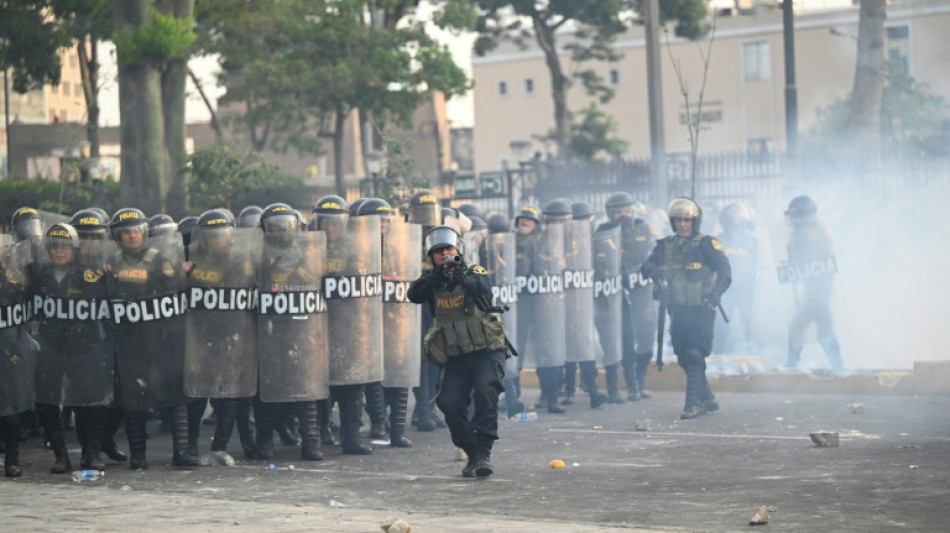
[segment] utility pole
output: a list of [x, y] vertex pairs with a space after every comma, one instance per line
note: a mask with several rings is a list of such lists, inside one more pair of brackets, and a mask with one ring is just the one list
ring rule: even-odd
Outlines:
[[795, 70], [794, 39], [794, 13], [792, 0], [783, 0], [784, 61], [785, 71], [785, 112], [786, 134], [786, 152], [788, 160], [797, 158], [798, 146], [798, 117], [797, 90]]
[[651, 148], [651, 157], [650, 166], [652, 186], [652, 202], [654, 206], [665, 207], [668, 196], [668, 191], [665, 160], [665, 144], [662, 91], [662, 81], [660, 57], [659, 32], [660, 27], [658, 0], [647, 0], [644, 4], [645, 12], [645, 32], [647, 63], [648, 97], [649, 117]]
[[5, 132], [6, 144], [6, 179], [11, 179], [12, 161], [11, 157], [12, 153], [11, 148], [10, 123], [9, 89], [7, 69], [4, 69], [3, 75], [4, 95]]

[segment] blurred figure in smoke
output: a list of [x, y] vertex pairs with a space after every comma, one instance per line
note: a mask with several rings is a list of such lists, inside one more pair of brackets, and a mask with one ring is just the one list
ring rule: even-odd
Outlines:
[[700, 233], [702, 212], [697, 204], [688, 198], [676, 198], [670, 204], [668, 209], [670, 225], [676, 234], [660, 240], [642, 267], [642, 274], [656, 282], [658, 294], [665, 301], [671, 322], [670, 329], [673, 350], [687, 378], [685, 405], [680, 419], [692, 419], [719, 408], [705, 375], [706, 365], [705, 358], [711, 354], [716, 313], [723, 293], [729, 288], [731, 281], [731, 269], [721, 245], [716, 238]]
[[730, 338], [738, 340], [732, 333], [739, 326], [735, 319], [737, 312], [740, 317], [747, 349], [752, 348], [748, 345], [754, 342], [752, 332], [759, 244], [754, 232], [755, 226], [751, 209], [740, 201], [729, 205], [721, 212], [719, 220], [723, 230], [717, 237], [723, 246], [723, 250], [731, 265], [733, 276], [733, 284], [728, 294], [724, 295], [722, 303], [728, 315], [733, 319], [732, 323], [719, 322], [717, 326], [716, 339], [714, 345], [716, 351], [722, 353], [736, 353], [739, 342], [730, 342]]
[[[798, 368], [804, 345], [805, 331], [813, 321], [816, 327], [818, 340], [830, 363], [837, 372], [843, 369], [843, 362], [840, 351], [840, 346], [834, 328], [830, 303], [833, 286], [833, 276], [827, 274], [808, 278], [801, 281], [802, 292], [797, 292], [798, 287], [793, 288], [796, 292], [796, 310], [789, 326], [789, 348], [787, 366], [791, 368]], [[835, 257], [831, 235], [817, 217], [817, 205], [811, 197], [802, 195], [793, 199], [785, 213], [790, 226], [788, 249], [788, 259], [790, 264], [802, 265]]]

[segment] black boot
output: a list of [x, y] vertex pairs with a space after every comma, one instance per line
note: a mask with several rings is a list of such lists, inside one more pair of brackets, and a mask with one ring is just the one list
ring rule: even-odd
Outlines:
[[474, 439], [474, 450], [476, 458], [474, 468], [475, 477], [488, 477], [494, 473], [493, 467], [490, 461], [493, 444], [494, 440], [482, 435], [476, 435]]
[[700, 406], [704, 413], [709, 413], [719, 411], [719, 405], [709, 386], [708, 381], [704, 374], [702, 381], [702, 391], [700, 397]]
[[319, 427], [318, 410], [316, 401], [297, 402], [297, 415], [300, 423], [301, 447], [301, 458], [304, 460], [313, 461], [322, 460], [324, 457], [319, 448]]
[[325, 446], [337, 446], [340, 444], [334, 435], [331, 423], [331, 419], [330, 400], [317, 400], [319, 432], [321, 444]]
[[696, 418], [704, 413], [700, 403], [703, 390], [703, 381], [705, 378], [705, 367], [704, 360], [701, 355], [697, 353], [689, 353], [686, 357], [680, 358], [680, 363], [685, 373], [687, 378], [685, 403], [683, 412], [679, 418], [684, 420]]
[[100, 455], [103, 428], [107, 415], [104, 407], [93, 406], [76, 408], [76, 421], [77, 433], [82, 435], [81, 440], [82, 447], [81, 468], [86, 469], [104, 470], [105, 466]]
[[537, 369], [541, 388], [542, 396], [546, 401], [547, 411], [552, 414], [562, 414], [566, 412], [565, 409], [558, 404], [558, 396], [557, 392], [560, 386], [560, 374], [561, 367], [541, 367]]
[[597, 379], [597, 369], [595, 361], [585, 361], [580, 363], [581, 381], [586, 384], [590, 399], [590, 409], [598, 408], [609, 400], [608, 396], [598, 390]]
[[22, 471], [19, 467], [19, 456], [18, 451], [20, 432], [20, 418], [18, 414], [6, 416], [0, 416], [0, 435], [3, 439], [4, 449], [4, 466], [5, 476], [10, 478], [22, 476]]
[[171, 408], [171, 412], [173, 453], [172, 464], [175, 467], [180, 467], [185, 468], [198, 466], [198, 457], [189, 451], [189, 420], [187, 404], [179, 404]]
[[387, 434], [386, 427], [386, 406], [384, 401], [383, 388], [381, 382], [368, 383], [364, 387], [364, 392], [366, 401], [365, 408], [371, 422], [371, 429], [369, 435], [371, 439], [385, 439]]
[[61, 413], [58, 405], [35, 403], [36, 410], [40, 423], [44, 430], [55, 456], [55, 461], [50, 471], [55, 474], [62, 474], [70, 472], [72, 468], [66, 445], [65, 438], [61, 424]]
[[226, 451], [235, 423], [238, 413], [238, 400], [228, 399], [223, 399], [214, 402], [216, 419], [215, 430], [211, 446], [211, 451]]
[[146, 457], [146, 432], [145, 427], [146, 411], [126, 411], [125, 418], [126, 433], [129, 445], [131, 455], [129, 464], [131, 470], [148, 470], [148, 463]]
[[461, 473], [463, 477], [470, 478], [475, 477], [476, 473], [477, 459], [477, 455], [474, 447], [470, 448], [463, 449], [467, 456], [468, 457], [467, 462]]
[[563, 368], [563, 388], [561, 394], [563, 398], [560, 403], [563, 405], [572, 405], [574, 402], [574, 394], [576, 386], [577, 363], [573, 362], [567, 362]]
[[405, 436], [406, 421], [408, 406], [408, 389], [400, 387], [394, 388], [385, 387], [383, 390], [390, 412], [390, 446], [400, 448], [407, 448], [412, 446], [412, 441]]
[[638, 401], [640, 398], [637, 381], [636, 354], [624, 354], [621, 361], [627, 393], [626, 400], [629, 401]]
[[260, 460], [271, 460], [274, 456], [274, 450], [273, 439], [275, 423], [274, 418], [274, 411], [276, 408], [276, 404], [272, 404], [261, 401], [258, 397], [254, 399], [254, 410], [256, 429], [256, 454], [254, 458]]
[[645, 388], [645, 380], [652, 357], [652, 353], [648, 352], [637, 354], [637, 381], [639, 396], [640, 399], [648, 399], [652, 398], [652, 394]]
[[208, 398], [199, 398], [187, 401], [187, 417], [188, 445], [187, 449], [188, 453], [196, 457], [198, 456], [198, 443], [202, 421], [208, 402]]
[[359, 401], [359, 396], [363, 385], [348, 385], [338, 387], [339, 393], [339, 403], [341, 422], [342, 453], [350, 455], [367, 455], [372, 454], [372, 448], [362, 443], [360, 439], [359, 431], [361, 415], [361, 407]]
[[290, 446], [294, 447], [300, 445], [300, 439], [299, 434], [294, 427], [294, 410], [292, 404], [284, 404], [276, 410], [276, 423], [275, 428], [282, 444], [286, 446]]
[[121, 427], [125, 419], [125, 411], [120, 407], [108, 407], [106, 410], [106, 416], [103, 428], [102, 438], [100, 447], [102, 451], [111, 461], [122, 462], [128, 460], [128, 455], [118, 448], [114, 439], [119, 427]]
[[605, 367], [605, 376], [607, 388], [608, 401], [613, 404], [624, 404], [625, 402], [624, 398], [620, 395], [618, 385], [619, 362]]
[[257, 456], [257, 451], [250, 419], [251, 409], [251, 398], [242, 398], [237, 400], [238, 404], [236, 423], [242, 448], [245, 458], [251, 459]]

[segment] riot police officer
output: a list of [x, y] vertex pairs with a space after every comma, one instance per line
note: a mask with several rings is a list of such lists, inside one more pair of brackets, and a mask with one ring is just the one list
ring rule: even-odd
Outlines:
[[[79, 257], [79, 262], [88, 268], [96, 269], [101, 268], [101, 249], [108, 246], [111, 251], [112, 245], [112, 239], [109, 230], [109, 218], [103, 209], [94, 207], [77, 211], [70, 220], [69, 224], [76, 229], [78, 236], [84, 247], [84, 254]], [[125, 412], [121, 404], [121, 394], [117, 391], [113, 397], [113, 402], [105, 408], [106, 414], [101, 433], [100, 451], [112, 460], [118, 462], [128, 461], [128, 455], [123, 451], [119, 449], [115, 441], [115, 435], [124, 422]], [[112, 369], [115, 377], [115, 387], [118, 388], [118, 377]]]
[[[515, 237], [508, 217], [500, 213], [490, 215], [487, 222], [489, 233], [485, 239], [485, 245], [484, 260], [480, 261], [487, 268], [492, 279], [492, 290], [496, 297], [496, 303], [510, 307], [519, 305], [517, 295]], [[517, 398], [516, 377], [518, 373], [519, 358], [509, 358], [506, 363], [504, 385], [505, 408], [509, 419], [525, 410], [525, 404]], [[517, 309], [510, 310], [502, 315], [508, 339], [518, 343]]]
[[720, 214], [720, 221], [723, 231], [717, 238], [723, 245], [725, 254], [729, 260], [733, 275], [733, 283], [728, 293], [724, 295], [722, 304], [728, 315], [734, 319], [730, 325], [722, 321], [716, 333], [715, 346], [717, 353], [734, 352], [737, 346], [729, 344], [730, 331], [736, 327], [735, 317], [740, 316], [746, 343], [753, 342], [753, 319], [759, 246], [755, 233], [755, 224], [752, 217], [752, 210], [741, 201], [726, 206]]
[[16, 241], [18, 242], [30, 239], [37, 240], [41, 239], [43, 235], [43, 224], [39, 213], [35, 208], [23, 206], [17, 209], [11, 217], [11, 233]]
[[243, 208], [239, 213], [237, 218], [236, 225], [239, 228], [260, 228], [260, 217], [262, 212], [262, 208], [256, 205], [250, 205]]
[[[494, 473], [490, 461], [493, 444], [498, 437], [497, 424], [498, 398], [503, 389], [505, 359], [508, 353], [504, 326], [495, 309], [491, 307], [492, 292], [487, 270], [478, 265], [466, 266], [462, 255], [460, 235], [449, 226], [438, 226], [426, 235], [427, 252], [436, 268], [425, 273], [409, 287], [409, 300], [419, 304], [426, 303], [434, 315], [434, 322], [427, 335], [426, 344], [427, 356], [443, 364], [441, 385], [436, 404], [445, 415], [455, 446], [465, 451], [470, 459], [462, 471], [464, 477], [485, 477]], [[474, 414], [469, 418], [469, 404], [474, 399]]]
[[[525, 278], [532, 273], [532, 260], [536, 254], [542, 231], [540, 216], [542, 211], [533, 205], [525, 205], [514, 219], [516, 254], [516, 274], [519, 278]], [[530, 337], [535, 334], [534, 317], [535, 302], [530, 298], [526, 298], [526, 284], [518, 284], [518, 296], [519, 304], [517, 308], [518, 324], [518, 334], [517, 339], [519, 352], [517, 373], [513, 377], [513, 389], [516, 399], [521, 400], [521, 387], [520, 378], [527, 356], [527, 347]], [[548, 404], [543, 394], [534, 405], [538, 408]]]
[[[422, 357], [420, 373], [420, 385], [413, 388], [415, 403], [411, 421], [418, 431], [432, 431], [436, 429], [445, 427], [445, 423], [433, 411], [433, 404], [436, 394], [436, 386], [439, 374], [439, 369], [426, 359]], [[438, 202], [438, 198], [432, 190], [422, 189], [413, 193], [409, 200], [408, 222], [421, 225], [423, 235], [441, 223], [441, 208]], [[420, 242], [420, 254], [423, 273], [432, 269], [431, 258], [427, 255], [424, 242]], [[430, 327], [433, 319], [429, 310], [424, 306], [422, 312], [422, 324], [420, 335]]]
[[[812, 322], [816, 325], [818, 341], [833, 369], [839, 372], [844, 367], [839, 342], [834, 328], [831, 307], [831, 301], [833, 290], [833, 272], [818, 276], [809, 277], [801, 282], [803, 291], [797, 297], [797, 308], [790, 322], [789, 331], [788, 367], [797, 369], [804, 346], [805, 331]], [[803, 195], [792, 199], [785, 214], [791, 229], [788, 245], [788, 262], [793, 265], [800, 265], [818, 261], [826, 263], [835, 256], [830, 234], [827, 229], [817, 217], [817, 205], [811, 197]]]
[[[640, 275], [640, 267], [655, 246], [656, 237], [645, 220], [645, 208], [639, 204], [626, 191], [611, 194], [605, 205], [609, 221], [603, 225], [603, 230], [618, 225], [621, 229], [621, 251], [623, 291], [623, 348], [622, 363], [627, 390], [627, 402], [651, 397], [645, 386], [645, 379], [651, 357], [656, 324], [656, 310], [648, 281]], [[616, 393], [610, 393], [612, 401], [619, 403]]]
[[680, 419], [691, 419], [719, 408], [705, 375], [706, 366], [705, 358], [711, 354], [716, 312], [723, 294], [731, 284], [731, 268], [718, 240], [699, 232], [703, 213], [695, 202], [687, 198], [676, 198], [670, 204], [668, 210], [670, 224], [675, 234], [660, 240], [642, 267], [642, 274], [659, 284], [658, 295], [664, 299], [671, 322], [670, 329], [674, 352], [687, 377], [685, 405]]
[[[106, 264], [109, 296], [126, 311], [124, 320], [113, 314], [116, 330], [118, 371], [126, 416], [126, 431], [131, 452], [130, 469], [147, 470], [145, 423], [148, 409], [170, 407], [173, 441], [173, 466], [189, 467], [198, 465], [196, 457], [188, 451], [188, 414], [182, 387], [184, 367], [183, 309], [175, 305], [183, 278], [179, 261], [184, 256], [181, 240], [176, 233], [147, 238], [148, 221], [140, 209], [124, 208], [113, 214], [110, 229], [120, 251]], [[146, 307], [162, 309], [160, 313], [150, 314], [148, 319], [139, 311], [139, 320], [133, 320], [133, 313]], [[169, 301], [174, 305], [161, 305]]]

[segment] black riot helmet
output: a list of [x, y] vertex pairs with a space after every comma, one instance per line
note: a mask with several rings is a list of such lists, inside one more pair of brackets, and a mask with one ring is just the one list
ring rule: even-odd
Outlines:
[[573, 215], [573, 210], [570, 201], [563, 199], [557, 199], [550, 202], [544, 206], [542, 214], [545, 223], [562, 223], [572, 219]]
[[451, 227], [444, 225], [440, 225], [427, 232], [424, 241], [428, 256], [431, 258], [434, 252], [452, 245], [458, 250], [460, 255], [464, 253], [461, 237], [458, 231]]
[[813, 216], [817, 213], [817, 205], [811, 197], [806, 195], [802, 195], [793, 198], [784, 214], [791, 219], [798, 219]]
[[53, 245], [66, 245], [78, 250], [80, 245], [78, 232], [72, 225], [64, 223], [57, 223], [50, 227], [45, 234], [44, 243], [48, 251]]
[[109, 219], [104, 213], [99, 210], [92, 208], [77, 211], [70, 220], [70, 224], [77, 232], [81, 239], [100, 240], [105, 240], [108, 235]]
[[755, 226], [751, 209], [742, 202], [736, 202], [729, 205], [724, 208], [719, 217], [720, 223], [726, 231], [735, 231], [739, 230], [754, 231]]
[[490, 215], [487, 221], [489, 232], [494, 234], [501, 233], [506, 233], [511, 231], [511, 226], [508, 217], [500, 213]]
[[[381, 198], [372, 198], [363, 200], [365, 201], [360, 205], [357, 213], [359, 216], [374, 215], [378, 215], [383, 218], [391, 219], [393, 216], [393, 210], [390, 204]], [[351, 212], [353, 206], [351, 204]]]
[[481, 208], [475, 204], [464, 204], [457, 207], [458, 211], [471, 219], [473, 217], [479, 217], [484, 219], [484, 214]]
[[620, 191], [612, 194], [607, 198], [605, 205], [605, 210], [609, 220], [614, 220], [616, 213], [635, 204], [635, 199], [629, 193]]
[[469, 217], [471, 221], [471, 227], [469, 231], [488, 231], [488, 225], [486, 221], [479, 216], [473, 216], [475, 215]]
[[148, 218], [148, 233], [149, 237], [168, 235], [173, 233], [178, 230], [178, 225], [172, 217], [166, 214], [158, 214]]
[[536, 207], [532, 205], [527, 205], [521, 208], [519, 214], [515, 218], [515, 224], [517, 224], [518, 220], [524, 218], [535, 222], [540, 224], [541, 220], [540, 218], [541, 210]]
[[256, 205], [245, 206], [239, 213], [236, 222], [236, 226], [242, 228], [250, 228], [259, 227], [260, 223], [261, 214], [263, 210], [262, 208]]
[[114, 213], [110, 222], [110, 231], [117, 242], [121, 242], [120, 235], [121, 231], [133, 229], [142, 231], [143, 236], [147, 236], [148, 220], [142, 211], [136, 208], [122, 208]]
[[667, 210], [670, 225], [674, 232], [676, 231], [674, 219], [679, 218], [683, 218], [692, 219], [692, 235], [696, 235], [699, 231], [702, 220], [702, 211], [696, 202], [688, 198], [681, 197], [679, 198], [674, 198], [670, 203]]
[[187, 248], [191, 242], [193, 232], [197, 225], [198, 221], [198, 217], [191, 215], [192, 216], [187, 216], [181, 219], [178, 224], [178, 230], [182, 237], [182, 240], [187, 252]]
[[107, 211], [102, 208], [98, 207], [91, 207], [87, 209], [89, 209], [98, 213], [101, 217], [107, 221], [111, 218], [110, 217]]
[[[346, 227], [350, 214], [350, 210], [346, 201], [339, 196], [333, 195], [327, 195], [318, 200], [314, 208], [314, 213], [316, 221], [315, 226], [317, 230], [325, 231], [325, 225], [330, 224], [339, 225], [341, 230]], [[327, 236], [329, 242], [336, 241], [338, 233], [329, 232]]]
[[419, 224], [425, 226], [438, 226], [441, 222], [441, 211], [437, 195], [432, 191], [425, 188], [414, 193], [409, 200], [409, 215], [408, 222]]
[[223, 252], [229, 245], [235, 223], [223, 209], [213, 209], [204, 212], [198, 217], [194, 233], [197, 241], [202, 249], [212, 253], [219, 252]]
[[596, 214], [591, 204], [584, 201], [578, 201], [572, 203], [571, 207], [572, 211], [573, 220], [591, 220], [595, 218]]
[[299, 220], [296, 211], [288, 205], [283, 203], [273, 203], [264, 208], [261, 214], [260, 223], [265, 235], [265, 239], [268, 243], [287, 245], [293, 242], [294, 236], [299, 230]]
[[38, 239], [43, 235], [42, 224], [39, 213], [35, 208], [29, 207], [20, 207], [12, 214], [11, 223], [12, 232], [16, 241], [23, 241], [31, 238]]
[[350, 214], [354, 216], [360, 216], [360, 209], [363, 204], [369, 199], [367, 198], [358, 198], [349, 204]]

